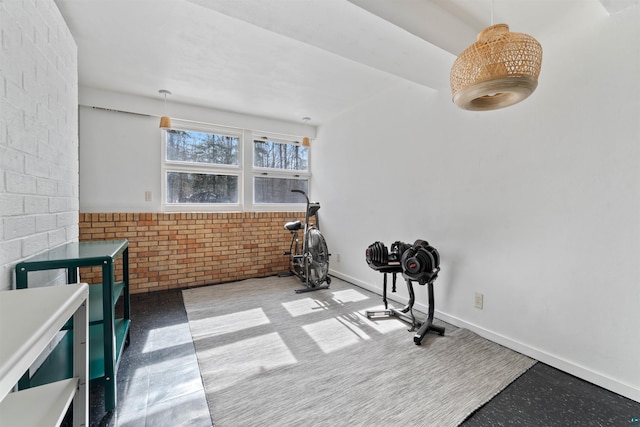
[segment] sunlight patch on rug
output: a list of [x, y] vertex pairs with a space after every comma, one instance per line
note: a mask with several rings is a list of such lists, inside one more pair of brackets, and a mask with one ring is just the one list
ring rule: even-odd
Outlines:
[[347, 289], [345, 290], [333, 292], [334, 300], [340, 303], [358, 302], [364, 300], [369, 299], [369, 297], [358, 291], [354, 289]]
[[328, 354], [340, 349], [342, 349], [358, 343], [364, 340], [369, 340], [372, 338], [356, 325], [343, 316], [332, 318], [311, 324], [305, 325], [302, 328], [313, 340], [324, 353]]
[[295, 364], [297, 360], [282, 339], [279, 334], [274, 332], [220, 346], [203, 349], [197, 353], [200, 366], [216, 379], [210, 385], [210, 391], [218, 391], [222, 390], [273, 369]]
[[296, 317], [311, 314], [318, 310], [326, 310], [327, 307], [316, 300], [309, 297], [307, 298], [303, 298], [299, 300], [282, 303], [282, 305], [288, 312], [292, 317]]
[[205, 336], [219, 336], [270, 323], [269, 319], [261, 308], [241, 311], [219, 316], [215, 316], [198, 320], [191, 321], [191, 329], [193, 337], [197, 338]]

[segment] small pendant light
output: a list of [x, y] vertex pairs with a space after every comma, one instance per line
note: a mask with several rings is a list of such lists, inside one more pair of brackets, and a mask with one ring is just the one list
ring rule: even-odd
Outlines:
[[172, 93], [170, 91], [166, 90], [162, 89], [164, 90], [159, 90], [159, 94], [164, 95], [164, 115], [160, 119], [160, 126], [158, 126], [162, 129], [167, 129], [171, 128], [171, 120], [169, 116], [167, 114], [167, 95], [171, 95]]
[[[310, 147], [310, 138], [308, 137], [303, 137], [301, 145], [304, 147]], [[311, 117], [303, 117], [302, 119], [305, 123], [306, 124], [309, 122], [310, 118]]]

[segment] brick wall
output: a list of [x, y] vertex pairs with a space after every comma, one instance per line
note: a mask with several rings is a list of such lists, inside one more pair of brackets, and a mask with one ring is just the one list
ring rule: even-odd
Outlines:
[[[78, 142], [77, 47], [62, 17], [53, 0], [26, 0], [22, 1], [0, 1], [0, 289], [11, 288], [14, 278], [14, 265], [22, 259], [78, 238]], [[65, 279], [63, 274], [43, 273], [35, 280], [44, 285]]]
[[[129, 240], [130, 285], [132, 294], [174, 288], [182, 288], [240, 280], [250, 278], [271, 276], [288, 270], [288, 258], [282, 253], [289, 248], [291, 234], [282, 227], [285, 222], [303, 218], [304, 213], [280, 212], [247, 212], [243, 213], [80, 213], [79, 218], [80, 240]], [[80, 272], [82, 281], [92, 283], [101, 282], [100, 269], [83, 268]], [[121, 263], [117, 262], [116, 276], [121, 276]]]

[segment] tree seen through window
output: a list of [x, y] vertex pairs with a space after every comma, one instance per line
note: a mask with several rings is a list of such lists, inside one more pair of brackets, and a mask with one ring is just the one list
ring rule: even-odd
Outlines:
[[175, 161], [227, 165], [238, 165], [239, 141], [239, 137], [220, 134], [206, 133], [171, 129], [167, 131], [167, 148], [166, 153], [168, 161]]

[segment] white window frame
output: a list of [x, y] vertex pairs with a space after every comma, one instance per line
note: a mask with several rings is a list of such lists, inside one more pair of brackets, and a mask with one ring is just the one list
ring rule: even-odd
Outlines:
[[[299, 171], [262, 168], [254, 167], [254, 140], [259, 140], [266, 136], [271, 141], [289, 144], [300, 144], [302, 138], [293, 136], [257, 131], [176, 120], [172, 119], [172, 129], [187, 131], [227, 135], [239, 138], [238, 165], [219, 165], [166, 160], [166, 130], [161, 130], [161, 208], [163, 212], [223, 212], [262, 211], [269, 212], [304, 211], [306, 202], [302, 196], [300, 203], [254, 203], [254, 177], [266, 176], [270, 178], [297, 178], [306, 179], [309, 192], [311, 187], [311, 153], [309, 149], [307, 158], [308, 166], [307, 171]], [[218, 175], [232, 175], [238, 177], [238, 203], [167, 203], [167, 172], [206, 173]]]
[[[190, 212], [213, 211], [241, 211], [243, 200], [243, 153], [244, 147], [242, 131], [237, 129], [178, 121], [172, 119], [172, 129], [186, 131], [226, 135], [239, 138], [238, 157], [238, 165], [226, 165], [197, 163], [169, 160], [166, 157], [167, 144], [166, 130], [162, 130], [161, 135], [162, 142], [161, 159], [162, 212]], [[167, 172], [201, 173], [217, 175], [229, 175], [238, 177], [238, 203], [167, 203]]]
[[308, 194], [310, 191], [311, 183], [311, 150], [308, 150], [307, 165], [307, 171], [288, 170], [280, 169], [263, 168], [254, 166], [254, 141], [265, 139], [274, 142], [293, 145], [300, 144], [301, 138], [265, 132], [254, 132], [250, 141], [251, 161], [251, 174], [249, 179], [251, 188], [250, 201], [253, 211], [297, 211], [306, 209], [306, 202], [303, 196], [300, 196], [301, 203], [255, 203], [254, 186], [254, 178], [259, 177], [297, 179], [303, 179], [307, 181]]

